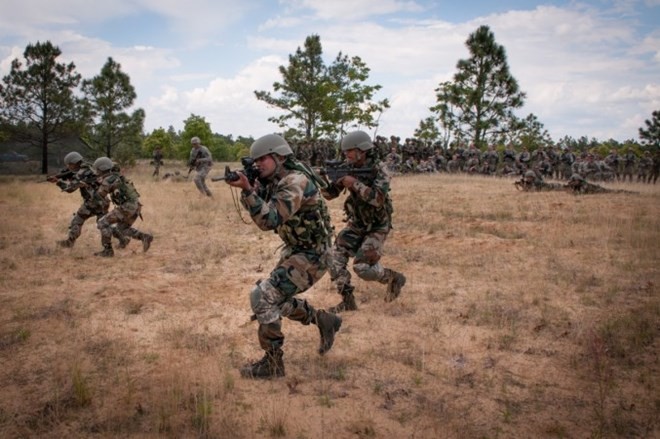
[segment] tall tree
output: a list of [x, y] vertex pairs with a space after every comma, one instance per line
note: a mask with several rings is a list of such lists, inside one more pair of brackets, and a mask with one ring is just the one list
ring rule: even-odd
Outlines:
[[507, 130], [514, 118], [513, 110], [523, 106], [525, 95], [519, 88], [516, 79], [510, 74], [504, 47], [496, 43], [494, 35], [488, 26], [481, 26], [467, 38], [466, 45], [471, 55], [468, 59], [458, 60], [457, 71], [451, 83], [442, 85], [436, 90], [437, 108], [453, 112], [442, 114], [440, 120], [444, 120], [453, 127], [455, 137], [470, 139], [478, 148], [483, 146]]
[[194, 137], [199, 137], [202, 144], [208, 147], [212, 153], [214, 144], [213, 139], [213, 133], [209, 124], [204, 117], [192, 114], [184, 121], [184, 128], [180, 135], [180, 143], [178, 147], [178, 154], [180, 158], [188, 159], [190, 152], [191, 145], [190, 140]]
[[254, 91], [257, 99], [281, 110], [282, 114], [268, 119], [295, 136], [300, 137], [305, 141], [311, 141], [324, 137], [334, 137], [341, 135], [342, 127], [357, 126], [364, 125], [370, 128], [377, 125], [373, 115], [389, 107], [387, 100], [376, 102], [372, 101], [374, 95], [382, 86], [364, 84], [368, 77], [369, 69], [359, 57], [351, 57], [339, 53], [331, 66], [326, 66], [322, 57], [322, 47], [319, 35], [311, 35], [306, 38], [303, 50], [299, 46], [294, 54], [289, 56], [289, 65], [278, 67], [283, 80], [273, 83], [273, 91]]
[[639, 137], [643, 144], [658, 147], [660, 147], [660, 110], [652, 111], [652, 120], [645, 120], [645, 128], [639, 128]]
[[552, 146], [554, 143], [549, 133], [544, 126], [532, 112], [524, 119], [510, 119], [508, 128], [499, 138], [497, 143], [504, 144], [512, 144], [518, 147], [526, 147], [530, 151], [543, 147]]
[[130, 82], [130, 77], [125, 73], [121, 71], [121, 65], [109, 57], [99, 74], [90, 80], [84, 80], [82, 86], [88, 111], [89, 125], [85, 136], [86, 141], [108, 157], [112, 157], [113, 151], [121, 145], [130, 153], [138, 136], [142, 134], [145, 115], [143, 109], [137, 109], [130, 114], [125, 111], [132, 106], [137, 96], [134, 88]]
[[[342, 137], [349, 128], [359, 128], [363, 126], [369, 128], [377, 126], [378, 122], [373, 115], [381, 113], [390, 106], [387, 99], [375, 102], [373, 101], [374, 95], [383, 87], [379, 85], [369, 85], [364, 82], [368, 80], [370, 70], [360, 57], [356, 56], [350, 57], [340, 52], [332, 63], [327, 69], [327, 78], [330, 84], [330, 93], [326, 117], [321, 122], [323, 132], [331, 135], [335, 133], [338, 137]], [[338, 133], [336, 127], [340, 128]]]
[[3, 78], [3, 84], [0, 84], [0, 116], [17, 140], [24, 141], [40, 147], [42, 152], [42, 173], [48, 173], [48, 151], [49, 145], [74, 132], [76, 123], [80, 120], [78, 101], [73, 93], [79, 84], [82, 77], [76, 72], [74, 63], [65, 64], [56, 62], [61, 53], [60, 49], [49, 41], [44, 43], [28, 44], [23, 54], [25, 65], [17, 58], [12, 61], [10, 73]]
[[[414, 137], [419, 139], [423, 141], [427, 145], [431, 145], [440, 137], [440, 133], [438, 128], [434, 117], [428, 117], [419, 122], [419, 126], [414, 132]], [[443, 148], [446, 148], [447, 144], [442, 144]]]

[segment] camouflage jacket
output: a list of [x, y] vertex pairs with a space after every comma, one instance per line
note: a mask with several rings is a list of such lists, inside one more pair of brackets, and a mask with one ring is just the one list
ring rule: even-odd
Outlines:
[[250, 192], [242, 191], [241, 202], [246, 209], [257, 226], [262, 230], [272, 230], [279, 235], [286, 246], [295, 250], [308, 250], [313, 249], [322, 253], [331, 245], [332, 227], [326, 204], [320, 194], [319, 189], [312, 179], [300, 171], [283, 169], [279, 175], [268, 181], [257, 180], [255, 190]]
[[565, 189], [563, 185], [556, 183], [546, 183], [541, 178], [537, 178], [532, 182], [527, 181], [523, 178], [515, 183], [516, 187], [524, 191], [532, 192], [539, 191], [548, 191], [563, 190]]
[[58, 180], [56, 184], [63, 191], [70, 193], [79, 190], [84, 203], [92, 212], [106, 213], [109, 207], [109, 201], [107, 196], [102, 196], [97, 192], [99, 185], [97, 178], [89, 163], [83, 162], [79, 170], [73, 173], [72, 177]]
[[[355, 183], [354, 190], [350, 191], [344, 205], [344, 210], [350, 226], [369, 232], [388, 232], [392, 227], [392, 217], [393, 207], [389, 192], [391, 177], [384, 162], [368, 160], [364, 167], [372, 167], [376, 168], [375, 176], [370, 178], [362, 177]], [[339, 196], [344, 189], [336, 184], [332, 184], [322, 191], [325, 198], [333, 199]]]
[[205, 167], [211, 167], [213, 163], [212, 154], [206, 146], [200, 145], [198, 149], [192, 148], [190, 153], [189, 162], [189, 166], [193, 168], [198, 171]]
[[610, 190], [600, 186], [583, 181], [578, 183], [571, 183], [567, 184], [567, 188], [568, 188], [575, 194], [588, 194], [603, 193], [614, 192]]
[[125, 210], [136, 210], [140, 204], [139, 201], [139, 194], [132, 183], [118, 172], [109, 171], [111, 172], [99, 177], [99, 183], [98, 194], [103, 197], [109, 195], [113, 203], [117, 206]]

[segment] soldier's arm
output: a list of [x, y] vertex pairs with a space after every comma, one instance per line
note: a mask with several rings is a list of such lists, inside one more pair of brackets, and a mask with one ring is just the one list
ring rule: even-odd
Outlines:
[[370, 186], [360, 181], [356, 181], [350, 188], [351, 192], [357, 197], [367, 203], [375, 207], [380, 208], [384, 206], [387, 199], [387, 195], [390, 189], [390, 185], [391, 177], [382, 164], [378, 168], [378, 173]]
[[256, 225], [262, 230], [273, 230], [283, 224], [295, 213], [299, 210], [302, 204], [305, 193], [304, 192], [307, 185], [307, 177], [301, 174], [290, 174], [278, 183], [274, 193], [268, 202], [261, 198], [258, 191], [243, 192], [241, 196], [241, 202], [248, 211]]

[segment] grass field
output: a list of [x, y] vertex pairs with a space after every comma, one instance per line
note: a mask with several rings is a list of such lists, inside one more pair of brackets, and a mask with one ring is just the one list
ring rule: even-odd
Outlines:
[[[255, 281], [267, 276], [277, 259], [280, 243], [276, 235], [259, 231], [242, 210], [243, 223], [233, 204], [231, 190], [223, 183], [210, 183], [214, 199], [200, 197], [192, 182], [153, 181], [147, 164], [126, 171], [142, 196], [144, 220], [135, 225], [156, 238], [146, 254], [137, 240], [108, 259], [92, 256], [101, 248], [99, 232], [90, 220], [73, 250], [56, 248], [55, 241], [65, 238], [70, 217], [80, 203], [79, 194], [66, 194], [50, 183], [38, 184], [36, 177], [0, 177], [0, 438], [50, 437], [359, 438], [543, 438], [658, 437], [660, 404], [659, 336], [660, 332], [660, 185], [606, 184], [638, 193], [576, 196], [561, 192], [525, 193], [516, 191], [510, 179], [426, 174], [394, 178], [392, 186], [395, 228], [387, 240], [384, 264], [404, 272], [409, 280], [397, 302], [384, 303], [385, 285], [356, 281], [357, 312], [343, 313], [344, 322], [332, 350], [322, 358], [317, 354], [318, 328], [284, 321], [286, 377], [265, 382], [241, 379], [237, 367], [261, 356], [247, 296]], [[303, 296], [319, 309], [334, 305], [339, 299], [327, 276]], [[343, 197], [330, 203], [335, 226], [341, 229]], [[212, 175], [220, 174], [225, 166], [217, 164]]]

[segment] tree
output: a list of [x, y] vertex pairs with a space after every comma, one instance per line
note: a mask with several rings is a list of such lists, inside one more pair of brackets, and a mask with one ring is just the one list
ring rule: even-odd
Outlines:
[[200, 138], [201, 143], [212, 150], [213, 148], [213, 133], [209, 124], [204, 117], [192, 114], [184, 121], [184, 128], [180, 135], [180, 143], [178, 146], [178, 156], [183, 159], [188, 159], [191, 146], [190, 140], [194, 137]]
[[176, 140], [172, 138], [171, 134], [161, 127], [152, 131], [144, 140], [142, 146], [142, 152], [144, 156], [151, 157], [156, 147], [161, 147], [162, 153], [165, 158], [172, 158], [174, 155], [174, 151]]
[[511, 119], [509, 128], [500, 139], [498, 143], [505, 144], [513, 144], [519, 147], [526, 147], [530, 152], [541, 147], [553, 146], [553, 139], [535, 114], [531, 113], [524, 119]]
[[62, 51], [47, 40], [45, 43], [28, 44], [23, 54], [25, 61], [25, 68], [19, 59], [13, 59], [9, 74], [3, 78], [4, 85], [0, 85], [0, 117], [17, 139], [40, 147], [42, 152], [42, 174], [48, 174], [48, 153], [49, 145], [76, 131], [76, 126], [80, 119], [78, 100], [74, 95], [74, 91], [79, 85], [82, 76], [75, 72], [75, 63], [64, 64], [56, 62]]
[[378, 85], [371, 86], [364, 83], [368, 78], [369, 69], [359, 57], [350, 57], [339, 53], [331, 66], [326, 66], [322, 58], [322, 47], [319, 35], [311, 35], [306, 38], [303, 50], [299, 46], [294, 54], [289, 56], [289, 65], [278, 67], [283, 81], [273, 83], [273, 94], [269, 91], [255, 91], [256, 98], [283, 111], [282, 115], [270, 117], [268, 120], [277, 124], [291, 135], [306, 142], [311, 142], [325, 136], [333, 138], [342, 134], [344, 127], [365, 125], [370, 128], [377, 125], [373, 115], [389, 107], [387, 100], [372, 102], [373, 96], [382, 87]]
[[[420, 121], [419, 126], [414, 132], [414, 137], [419, 139], [423, 141], [427, 145], [431, 145], [440, 137], [440, 133], [436, 124], [434, 117], [428, 117], [425, 119]], [[442, 144], [443, 148], [446, 148], [447, 144]]]
[[450, 83], [444, 83], [436, 90], [437, 106], [432, 108], [440, 111], [440, 120], [452, 127], [454, 136], [460, 139], [470, 139], [478, 147], [482, 147], [508, 130], [514, 119], [513, 110], [522, 107], [526, 95], [519, 90], [518, 83], [509, 72], [505, 48], [496, 43], [494, 35], [488, 26], [481, 26], [467, 38], [466, 44], [471, 55], [468, 59], [459, 60], [457, 64], [457, 72]]
[[645, 124], [646, 128], [639, 128], [639, 137], [643, 144], [650, 146], [660, 147], [660, 109], [652, 112], [652, 120], [645, 120]]
[[125, 110], [132, 106], [137, 96], [133, 86], [131, 85], [129, 76], [121, 71], [121, 66], [109, 57], [99, 74], [90, 80], [84, 80], [82, 84], [89, 123], [85, 137], [85, 140], [101, 153], [111, 158], [114, 150], [122, 146], [122, 161], [130, 160], [132, 154], [136, 151], [135, 143], [142, 134], [145, 115], [143, 109], [138, 109], [129, 115]]

